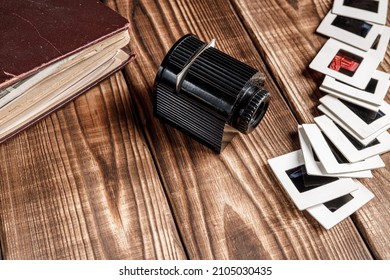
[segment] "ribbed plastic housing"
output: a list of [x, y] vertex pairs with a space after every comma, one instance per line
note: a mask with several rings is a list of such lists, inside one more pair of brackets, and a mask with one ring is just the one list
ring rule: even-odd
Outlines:
[[261, 119], [263, 112], [256, 112], [260, 107], [265, 111], [268, 104], [269, 93], [262, 88], [264, 79], [259, 75], [258, 71], [228, 55], [212, 47], [207, 48], [205, 43], [194, 36], [188, 34], [178, 41], [167, 54], [159, 69], [155, 82], [154, 107], [154, 112], [156, 116], [188, 134], [217, 152], [221, 151], [225, 125], [228, 124], [244, 133], [250, 132], [257, 124], [253, 124], [255, 115]]
[[205, 43], [193, 36], [186, 36], [180, 43], [173, 47], [173, 49], [166, 57], [167, 61], [166, 62], [176, 66], [178, 67], [180, 72], [183, 68], [184, 68], [197, 51], [204, 46], [205, 46]]
[[[242, 90], [248, 81], [258, 71], [250, 67], [233, 58], [214, 48], [209, 48], [204, 51], [193, 63], [188, 72], [182, 86], [182, 92], [187, 95], [196, 99], [213, 110], [221, 113], [226, 118], [230, 118], [233, 113], [234, 106], [242, 95]], [[197, 84], [197, 89], [194, 90], [192, 84]]]
[[210, 113], [199, 105], [195, 104], [183, 96], [173, 94], [172, 88], [165, 85], [158, 85], [155, 103], [156, 108], [155, 113], [156, 116], [193, 137], [200, 142], [217, 152], [220, 152], [221, 148], [225, 122], [226, 121]]

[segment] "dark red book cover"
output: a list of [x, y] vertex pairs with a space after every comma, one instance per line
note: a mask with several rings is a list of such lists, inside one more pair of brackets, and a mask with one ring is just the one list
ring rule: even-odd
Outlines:
[[100, 2], [95, 0], [0, 0], [0, 88], [4, 88], [50, 64], [72, 54], [116, 33], [128, 28], [129, 24], [127, 20]]

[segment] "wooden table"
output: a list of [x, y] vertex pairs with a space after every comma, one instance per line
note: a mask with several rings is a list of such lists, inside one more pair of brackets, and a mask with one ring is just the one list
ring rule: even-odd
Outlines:
[[[320, 114], [316, 108], [323, 93], [317, 90], [324, 76], [308, 69], [308, 65], [327, 39], [315, 33], [316, 28], [332, 5], [331, 0], [229, 1], [110, 0], [105, 2], [131, 21], [131, 49], [137, 53], [136, 61], [63, 108], [0, 146], [0, 231], [1, 257], [5, 259], [373, 259], [390, 259], [390, 152], [382, 157], [387, 167], [373, 172], [374, 179], [361, 180], [377, 197], [349, 218], [327, 231], [305, 212], [300, 212], [287, 197], [267, 163], [268, 159], [300, 148], [297, 136], [297, 123], [309, 123]], [[157, 69], [164, 56], [176, 40], [186, 33], [194, 33], [204, 41], [216, 38], [218, 48], [258, 69], [267, 75], [266, 87], [272, 94], [272, 101], [266, 117], [250, 136], [237, 136], [222, 154], [218, 155], [153, 117], [152, 110], [152, 86]], [[390, 56], [388, 51], [380, 69], [390, 73]]]

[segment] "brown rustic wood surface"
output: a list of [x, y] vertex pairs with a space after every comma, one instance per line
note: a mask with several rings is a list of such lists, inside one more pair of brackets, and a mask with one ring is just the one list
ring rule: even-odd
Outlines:
[[217, 46], [232, 55], [266, 72], [265, 66], [230, 3], [218, 1], [142, 1], [129, 3], [129, 1], [116, 1], [109, 4], [131, 20], [132, 48], [139, 54], [136, 62], [127, 68], [129, 88], [135, 91], [135, 102], [160, 173], [185, 247], [190, 258], [198, 259], [223, 258], [290, 258], [371, 258], [370, 254], [354, 225], [348, 220], [332, 231], [325, 231], [304, 214], [298, 211], [285, 196], [266, 163], [267, 159], [299, 148], [296, 132], [297, 123], [269, 75], [267, 86], [274, 94], [271, 107], [264, 121], [252, 135], [239, 137], [220, 156], [216, 155], [177, 131], [159, 122], [152, 116], [151, 103], [151, 91], [154, 77], [158, 66], [167, 51], [177, 38], [189, 32], [195, 33], [205, 40], [217, 37]]
[[[330, 1], [231, 1], [109, 0], [104, 2], [130, 20], [131, 47], [137, 54], [137, 60], [115, 75], [29, 129], [0, 146], [0, 233], [1, 257], [5, 259], [296, 259], [355, 259], [390, 258], [389, 231], [389, 168], [374, 172], [375, 179], [363, 181], [377, 197], [358, 212], [329, 231], [325, 230], [305, 212], [299, 212], [285, 194], [267, 164], [267, 159], [298, 149], [297, 126], [299, 122], [310, 122], [318, 112], [315, 108], [321, 95], [318, 89], [322, 76], [306, 69], [308, 64], [326, 39], [313, 32], [330, 7]], [[196, 33], [204, 42], [216, 37], [218, 48], [258, 69], [267, 75], [266, 86], [273, 95], [271, 105], [265, 118], [251, 136], [237, 136], [221, 155], [217, 155], [179, 132], [154, 118], [152, 114], [152, 86], [157, 69], [165, 54], [176, 40], [186, 33]], [[381, 66], [389, 72], [389, 55]], [[384, 159], [388, 166], [390, 160], [387, 154]]]
[[[322, 81], [322, 77], [313, 71], [309, 70], [307, 66], [317, 53], [327, 38], [316, 34], [315, 31], [319, 24], [331, 7], [333, 2], [328, 0], [304, 1], [256, 1], [234, 0], [233, 4], [248, 31], [258, 50], [262, 54], [273, 76], [278, 83], [286, 99], [300, 122], [312, 122], [312, 117], [320, 115], [316, 108], [319, 103], [318, 99], [325, 94], [318, 90], [318, 86]], [[351, 217], [365, 240], [371, 252], [375, 258], [381, 258], [390, 259], [390, 171], [388, 167], [390, 163], [390, 153], [386, 153], [382, 157], [387, 167], [373, 171], [374, 179], [361, 180], [377, 197]], [[390, 53], [388, 49], [385, 59], [380, 66], [383, 71], [390, 72]], [[389, 94], [385, 101], [390, 102]]]
[[7, 259], [181, 259], [185, 256], [161, 183], [145, 141], [137, 125], [126, 85], [122, 75], [118, 73], [30, 129], [0, 146], [0, 156], [2, 164], [0, 179], [0, 217], [1, 223], [0, 228], [3, 257]]

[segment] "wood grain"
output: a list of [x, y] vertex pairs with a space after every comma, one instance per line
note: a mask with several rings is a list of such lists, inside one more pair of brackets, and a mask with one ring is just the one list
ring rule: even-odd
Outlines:
[[157, 173], [149, 151], [136, 123], [129, 92], [121, 73], [117, 73], [68, 105], [19, 135], [0, 146], [0, 158], [2, 165], [0, 172], [0, 233], [4, 259], [181, 259], [186, 257], [178, 235]]
[[[331, 7], [332, 1], [326, 0], [304, 1], [253, 1], [233, 0], [235, 9], [247, 28], [254, 43], [264, 59], [268, 68], [277, 82], [290, 106], [300, 122], [312, 122], [312, 117], [320, 115], [316, 108], [319, 103], [318, 99], [325, 94], [319, 92], [318, 88], [324, 76], [308, 69], [310, 62], [318, 52], [327, 38], [316, 34], [315, 31], [319, 24]], [[386, 167], [374, 172], [374, 179], [362, 180], [363, 184], [373, 191], [377, 197], [354, 215], [353, 219], [375, 258], [384, 259], [390, 259], [390, 189], [388, 188], [390, 179], [390, 153], [381, 156], [386, 163]], [[382, 70], [390, 72], [389, 53], [388, 51], [385, 59], [381, 65]], [[390, 101], [389, 95], [385, 100]]]
[[[298, 149], [297, 132], [297, 123], [278, 88], [281, 84], [281, 78], [276, 79], [276, 85], [232, 6], [227, 1], [156, 1], [148, 0], [144, 1], [112, 0], [106, 2], [131, 21], [131, 48], [138, 53], [137, 61], [126, 69], [129, 88], [133, 91], [138, 115], [147, 139], [155, 159], [185, 247], [190, 259], [370, 259], [371, 255], [351, 220], [347, 219], [330, 231], [325, 230], [306, 214], [297, 210], [285, 194], [267, 164], [267, 159]], [[237, 136], [221, 155], [217, 155], [179, 132], [155, 119], [152, 115], [152, 86], [157, 69], [165, 54], [177, 39], [189, 32], [197, 34], [204, 42], [216, 37], [218, 48], [267, 74], [266, 86], [273, 95], [271, 105], [265, 118], [256, 130], [249, 136]], [[297, 89], [315, 88], [314, 84], [304, 84], [296, 85]], [[313, 116], [310, 110], [306, 115], [307, 120]], [[265, 28], [264, 32], [274, 32]]]

